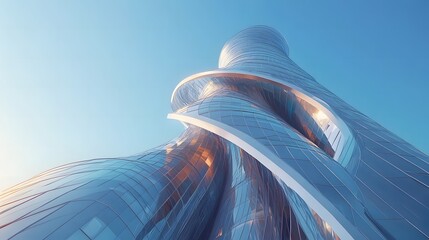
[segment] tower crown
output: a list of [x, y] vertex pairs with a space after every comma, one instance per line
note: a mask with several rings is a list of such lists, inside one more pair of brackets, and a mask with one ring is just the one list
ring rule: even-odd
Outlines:
[[275, 57], [287, 57], [289, 54], [289, 47], [284, 37], [276, 30], [266, 26], [254, 26], [241, 31], [224, 44], [219, 59], [219, 68], [231, 67], [251, 61], [259, 60], [266, 61], [270, 58]]

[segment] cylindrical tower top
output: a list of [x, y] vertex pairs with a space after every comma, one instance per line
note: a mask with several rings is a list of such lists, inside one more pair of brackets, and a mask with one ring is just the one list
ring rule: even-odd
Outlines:
[[254, 26], [241, 31], [229, 40], [222, 49], [219, 60], [219, 68], [231, 67], [238, 64], [254, 60], [266, 60], [276, 55], [282, 55], [287, 57], [289, 54], [289, 49], [286, 40], [279, 32], [272, 28], [265, 26]]

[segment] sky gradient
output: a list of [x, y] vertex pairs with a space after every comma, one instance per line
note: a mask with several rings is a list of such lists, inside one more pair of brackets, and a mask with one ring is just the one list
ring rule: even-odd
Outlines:
[[191, 74], [216, 68], [219, 54], [224, 43], [237, 32], [249, 26], [262, 24], [273, 27], [285, 35], [289, 45], [291, 58], [319, 82], [360, 111], [428, 154], [429, 84], [429, 1], [361, 1], [353, 3], [332, 0], [322, 1], [151, 1], [0, 1], [0, 190], [13, 185], [47, 169], [69, 162], [93, 158], [126, 156], [147, 150], [178, 136], [184, 127], [179, 123], [165, 118], [170, 111], [170, 96], [176, 84]]

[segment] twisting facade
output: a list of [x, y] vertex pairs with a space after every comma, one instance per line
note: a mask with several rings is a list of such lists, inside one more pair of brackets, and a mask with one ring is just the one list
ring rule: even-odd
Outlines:
[[179, 120], [188, 127], [182, 136], [167, 144], [139, 155], [124, 158], [88, 160], [65, 165], [45, 172], [0, 194], [0, 239], [424, 239], [429, 238], [429, 157], [356, 110], [322, 86], [290, 59], [288, 47], [283, 37], [272, 28], [257, 26], [242, 31], [227, 42], [221, 52], [218, 69], [193, 75], [179, 83], [172, 95], [172, 112], [168, 118]]

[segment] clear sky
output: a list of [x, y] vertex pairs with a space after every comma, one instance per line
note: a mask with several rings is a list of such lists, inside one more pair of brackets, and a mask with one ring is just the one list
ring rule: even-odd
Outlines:
[[114, 157], [131, 155], [161, 144], [177, 136], [184, 129], [180, 123], [165, 118], [170, 111], [170, 96], [176, 84], [188, 75], [215, 68], [223, 43], [238, 31], [251, 25], [264, 24], [275, 28], [285, 35], [290, 47], [290, 57], [317, 80], [353, 106], [425, 152], [429, 154], [429, 124], [429, 2], [425, 0], [397, 1], [343, 1], [339, 0], [309, 1], [250, 0], [182, 1], [86, 1], [0, 1], [0, 189], [13, 185], [49, 168], [73, 161], [101, 157]]

